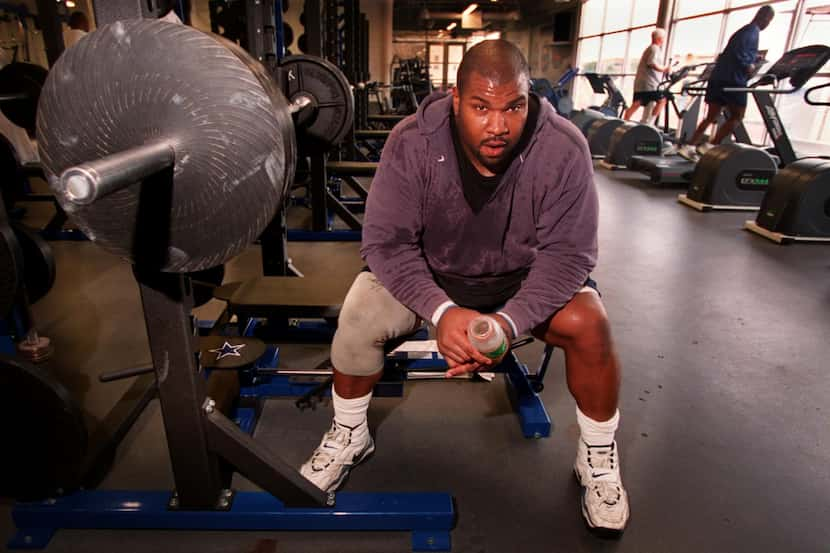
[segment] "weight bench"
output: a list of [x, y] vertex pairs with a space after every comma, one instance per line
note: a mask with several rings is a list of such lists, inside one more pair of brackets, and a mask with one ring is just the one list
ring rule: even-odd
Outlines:
[[390, 130], [382, 130], [364, 129], [359, 130], [355, 130], [354, 134], [356, 140], [386, 140], [391, 132]]
[[341, 161], [328, 161], [326, 164], [326, 170], [335, 176], [357, 176], [374, 177], [379, 163], [375, 162]]

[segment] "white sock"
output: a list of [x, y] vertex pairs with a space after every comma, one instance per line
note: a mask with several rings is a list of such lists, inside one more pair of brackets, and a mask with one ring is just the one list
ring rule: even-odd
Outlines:
[[340, 397], [332, 386], [332, 393], [334, 412], [334, 419], [339, 424], [354, 429], [367, 421], [367, 413], [372, 396], [372, 392], [364, 396], [351, 399], [347, 399]]
[[617, 410], [612, 418], [603, 422], [595, 421], [583, 413], [577, 405], [576, 410], [578, 425], [581, 432], [581, 438], [587, 445], [596, 446], [610, 445], [614, 440], [615, 433], [618, 427], [619, 419], [619, 410]]

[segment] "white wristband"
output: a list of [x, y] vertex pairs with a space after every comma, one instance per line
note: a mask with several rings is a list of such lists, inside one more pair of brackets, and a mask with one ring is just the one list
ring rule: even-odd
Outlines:
[[518, 332], [516, 324], [513, 320], [508, 314], [503, 311], [498, 311], [496, 314], [504, 318], [508, 323], [512, 331], [513, 335], [512, 337], [514, 338], [518, 337]]
[[452, 307], [456, 307], [457, 305], [451, 301], [446, 301], [439, 305], [432, 315], [431, 322], [433, 326], [437, 327], [440, 320], [446, 310]]

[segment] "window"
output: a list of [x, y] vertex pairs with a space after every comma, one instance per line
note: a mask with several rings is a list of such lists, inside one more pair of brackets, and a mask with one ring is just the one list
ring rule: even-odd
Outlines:
[[630, 27], [631, 14], [634, 0], [611, 0], [608, 4], [604, 27], [604, 32], [611, 32], [626, 29]]
[[[634, 77], [641, 54], [650, 41], [659, 6], [659, 0], [588, 0], [583, 4], [580, 23], [577, 58], [577, 64], [581, 72], [596, 72], [614, 75], [616, 83], [629, 102], [633, 93]], [[585, 79], [578, 79], [574, 85], [574, 103], [578, 107], [600, 104], [605, 99], [600, 95], [595, 95]]]
[[446, 90], [455, 86], [458, 67], [465, 51], [465, 44], [461, 43], [429, 43], [429, 68], [430, 80], [433, 88]]
[[693, 58], [693, 63], [713, 62], [720, 50], [718, 40], [721, 33], [721, 28], [723, 17], [719, 15], [704, 17], [680, 21], [674, 24], [670, 30], [671, 58], [685, 64], [685, 60]]
[[[681, 63], [711, 61], [722, 51], [732, 34], [751, 21], [758, 8], [758, 0], [678, 0], [668, 38], [673, 59], [680, 59]], [[776, 15], [769, 27], [760, 34], [759, 50], [767, 50], [767, 61], [773, 62], [780, 58], [787, 49], [810, 44], [827, 44], [827, 38], [830, 34], [830, 15], [825, 15], [830, 0], [772, 0], [768, 2], [775, 9]], [[810, 106], [803, 101], [803, 90], [796, 94], [776, 96], [776, 104], [795, 148], [807, 152], [830, 153], [829, 132], [825, 130], [830, 108]], [[755, 102], [750, 98], [744, 123], [753, 141], [759, 144], [766, 144], [770, 142]], [[814, 80], [816, 84], [829, 79], [829, 72], [820, 75]], [[796, 9], [800, 4], [802, 11], [801, 17], [796, 17]], [[798, 29], [793, 28], [798, 21]]]
[[678, 0], [675, 18], [682, 18], [706, 13], [717, 12], [726, 8], [726, 0]]
[[606, 14], [605, 5], [605, 0], [590, 0], [583, 5], [580, 23], [580, 36], [590, 36], [602, 33], [604, 19]]

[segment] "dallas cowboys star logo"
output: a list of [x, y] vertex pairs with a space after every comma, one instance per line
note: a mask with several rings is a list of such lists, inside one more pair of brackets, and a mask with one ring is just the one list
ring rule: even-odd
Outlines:
[[245, 347], [245, 344], [232, 345], [226, 341], [221, 348], [207, 350], [211, 353], [217, 353], [216, 362], [226, 357], [234, 356], [235, 357], [241, 357], [239, 350]]

